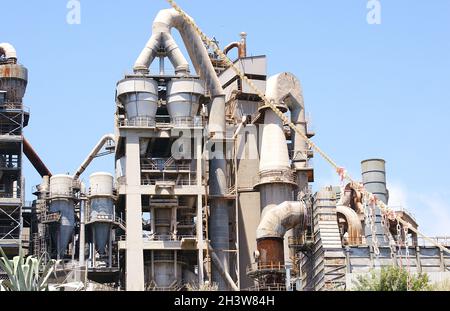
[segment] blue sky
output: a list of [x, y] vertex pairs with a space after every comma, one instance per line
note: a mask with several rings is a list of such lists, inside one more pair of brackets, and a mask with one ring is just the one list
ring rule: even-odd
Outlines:
[[[388, 178], [392, 205], [403, 205], [415, 214], [423, 231], [430, 235], [450, 235], [450, 144], [449, 140], [450, 90], [450, 0], [419, 1], [399, 0], [382, 0], [382, 25], [370, 25], [366, 22], [367, 0], [334, 1], [330, 0], [226, 1], [219, 8], [216, 1], [197, 0], [193, 1], [179, 0], [179, 4], [193, 17], [208, 36], [214, 36], [224, 45], [237, 39], [241, 30], [248, 33], [248, 52], [253, 55], [268, 55], [269, 75], [288, 70], [302, 80], [307, 110], [310, 114], [316, 134], [315, 142], [355, 176], [359, 176], [360, 160], [380, 156], [387, 160]], [[20, 62], [27, 66], [30, 72], [25, 104], [31, 109], [30, 125], [24, 132], [53, 173], [73, 172], [103, 134], [113, 132], [115, 83], [130, 71], [136, 58], [150, 36], [152, 20], [159, 10], [168, 6], [164, 0], [82, 0], [81, 25], [67, 25], [67, 0], [13, 1], [0, 0], [2, 15], [0, 41], [11, 42], [17, 48]], [[314, 188], [339, 182], [332, 169], [317, 156], [314, 162], [316, 173]], [[85, 180], [94, 171], [113, 171], [113, 158], [98, 158], [84, 176]], [[27, 182], [27, 200], [32, 200], [30, 188], [41, 180], [27, 161], [25, 171]]]

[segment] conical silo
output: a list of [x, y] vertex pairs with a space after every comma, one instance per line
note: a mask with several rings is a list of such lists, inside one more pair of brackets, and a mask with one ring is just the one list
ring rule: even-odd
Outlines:
[[120, 81], [117, 85], [117, 99], [124, 107], [126, 112], [126, 116], [129, 121], [137, 121], [144, 122], [142, 121], [154, 122], [157, 110], [158, 94], [158, 83], [154, 80], [143, 77], [131, 77]]
[[90, 212], [89, 216], [92, 223], [91, 228], [97, 252], [101, 255], [105, 254], [106, 250], [106, 246], [110, 238], [111, 227], [114, 220], [114, 203], [113, 198], [114, 178], [111, 174], [102, 172], [98, 173], [95, 173], [90, 176], [90, 194], [89, 198], [90, 208]]
[[49, 209], [50, 213], [58, 213], [61, 215], [60, 222], [57, 224], [52, 226], [51, 231], [51, 237], [53, 242], [56, 246], [57, 255], [61, 258], [64, 254], [70, 241], [72, 240], [73, 232], [75, 224], [74, 204], [73, 195], [73, 177], [68, 175], [55, 175], [50, 178], [50, 204]]
[[189, 78], [184, 78], [182, 79], [175, 79], [170, 82], [167, 87], [167, 106], [172, 122], [178, 124], [192, 120], [196, 116], [199, 109], [199, 104], [200, 96], [205, 94], [205, 92], [202, 81]]

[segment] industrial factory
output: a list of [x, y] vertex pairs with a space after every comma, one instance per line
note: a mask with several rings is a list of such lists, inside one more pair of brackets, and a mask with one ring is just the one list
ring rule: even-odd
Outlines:
[[[248, 56], [247, 33], [241, 33], [238, 41], [223, 46], [207, 44], [193, 21], [174, 9], [164, 9], [157, 14], [147, 43], [137, 57], [131, 73], [119, 78], [114, 88], [115, 98], [114, 133], [97, 133], [100, 140], [89, 155], [80, 155], [80, 165], [69, 175], [51, 171], [22, 134], [31, 116], [23, 103], [28, 81], [27, 67], [22, 65], [14, 47], [7, 43], [0, 43], [0, 246], [7, 256], [14, 257], [22, 250], [27, 254], [59, 262], [50, 282], [56, 285], [66, 282], [81, 282], [86, 290], [169, 291], [209, 288], [213, 290], [302, 291], [346, 290], [351, 288], [355, 278], [377, 267], [407, 265], [412, 272], [425, 272], [436, 282], [450, 277], [450, 255], [441, 248], [421, 241], [417, 234], [418, 223], [414, 216], [404, 209], [395, 211], [395, 218], [386, 214], [364, 194], [364, 188], [389, 207], [386, 162], [382, 159], [362, 159], [359, 182], [347, 182], [312, 192], [315, 175], [311, 159], [317, 154], [308, 140], [316, 136], [309, 125], [300, 79], [288, 71], [270, 76], [266, 69], [271, 55]], [[33, 204], [26, 204], [24, 183], [23, 156], [27, 157], [42, 178], [41, 184], [33, 186]], [[93, 160], [109, 154], [114, 155], [115, 165], [109, 171], [83, 175]], [[238, 55], [231, 68], [217, 49], [226, 54], [235, 49]], [[178, 31], [183, 41], [176, 43], [172, 31]], [[301, 135], [286, 124], [286, 118], [300, 130]], [[184, 45], [188, 55], [184, 55], [180, 45]], [[270, 105], [260, 97], [262, 92]]]

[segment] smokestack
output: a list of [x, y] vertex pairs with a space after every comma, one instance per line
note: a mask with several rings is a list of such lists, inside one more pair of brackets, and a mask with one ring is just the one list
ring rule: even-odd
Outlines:
[[[389, 194], [386, 185], [386, 179], [385, 160], [381, 159], [369, 159], [361, 162], [362, 176], [363, 184], [366, 190], [372, 193], [380, 200], [384, 203], [388, 205]], [[382, 217], [380, 208], [375, 205], [375, 232], [379, 245], [387, 245], [390, 243], [384, 238], [386, 233], [381, 223]], [[366, 222], [365, 231], [366, 238], [368, 245], [372, 244], [372, 231], [369, 225]]]

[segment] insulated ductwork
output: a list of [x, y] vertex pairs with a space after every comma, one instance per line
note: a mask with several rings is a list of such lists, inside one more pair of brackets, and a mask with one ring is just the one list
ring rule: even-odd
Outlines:
[[[257, 230], [257, 255], [256, 259], [258, 263], [258, 268], [263, 271], [266, 270], [280, 270], [284, 269], [285, 261], [285, 254], [284, 237], [288, 231], [298, 226], [302, 230], [306, 229], [307, 209], [303, 202], [290, 202], [286, 201], [277, 206], [271, 208], [267, 207], [263, 213], [262, 218]], [[266, 277], [266, 281], [276, 283], [282, 283], [283, 279], [279, 273], [269, 273]]]
[[174, 10], [161, 10], [156, 17], [153, 24], [152, 35], [145, 47], [138, 58], [134, 66], [134, 70], [136, 73], [141, 72], [147, 73], [149, 67], [155, 58], [160, 52], [162, 50], [164, 50], [171, 62], [177, 73], [185, 75], [189, 74], [189, 65], [171, 34], [171, 28], [174, 27], [175, 17], [182, 20], [182, 17]]
[[[173, 51], [180, 51], [170, 34], [171, 28], [175, 28], [179, 31], [196, 71], [205, 83], [213, 98], [210, 111], [209, 132], [218, 138], [222, 139], [225, 132], [225, 95], [221, 84], [210, 60], [209, 55], [201, 39], [191, 25], [185, 22], [183, 16], [173, 9], [167, 9], [159, 12], [154, 22], [153, 34], [143, 51], [141, 53], [134, 66], [134, 71], [137, 73], [147, 71], [155, 57], [158, 50], [162, 45], [164, 48], [168, 37]], [[182, 53], [175, 52], [173, 53], [177, 55]]]
[[[273, 76], [268, 79], [266, 87], [266, 97], [277, 105], [281, 109], [286, 109], [286, 107], [290, 110], [291, 122], [297, 126], [301, 130], [303, 134], [307, 135], [307, 127], [305, 115], [305, 111], [303, 93], [300, 81], [296, 76], [291, 73], [285, 72]], [[304, 170], [307, 166], [307, 143], [304, 138], [292, 130], [291, 132], [294, 152], [292, 159], [293, 168], [297, 170], [298, 184], [301, 191], [308, 183], [307, 174]]]
[[7, 60], [10, 60], [17, 61], [17, 54], [15, 49], [11, 44], [7, 43], [0, 43], [0, 56], [4, 56]]
[[[300, 82], [297, 77], [290, 73], [285, 72], [272, 76], [267, 80], [266, 91], [266, 98], [275, 102], [274, 103], [281, 107], [285, 106], [290, 109], [292, 123], [296, 125], [300, 125], [300, 128], [306, 136], [306, 123], [304, 101], [302, 93], [302, 88]], [[306, 147], [306, 143], [303, 137], [301, 137], [293, 132], [294, 151], [297, 152], [305, 153]]]
[[283, 129], [283, 121], [271, 110], [265, 110], [264, 123], [261, 145], [260, 172], [261, 173], [272, 170], [289, 170], [290, 168], [288, 149], [287, 147], [285, 135]]
[[76, 181], [79, 177], [86, 169], [92, 161], [97, 155], [103, 147], [108, 141], [112, 141], [115, 142], [115, 136], [112, 134], [108, 134], [104, 136], [103, 136], [97, 144], [89, 154], [88, 156], [83, 162], [80, 166], [75, 173], [73, 177]]
[[284, 202], [277, 206], [269, 209], [264, 213], [257, 230], [257, 239], [259, 240], [265, 238], [283, 238], [287, 231], [299, 225], [303, 228], [306, 228], [307, 213], [307, 209], [304, 203], [299, 201], [292, 202]]
[[352, 209], [346, 206], [338, 205], [336, 208], [336, 212], [342, 214], [345, 219], [347, 224], [348, 242], [352, 245], [358, 245], [362, 243], [363, 230], [362, 226], [361, 221], [357, 213]]

